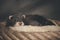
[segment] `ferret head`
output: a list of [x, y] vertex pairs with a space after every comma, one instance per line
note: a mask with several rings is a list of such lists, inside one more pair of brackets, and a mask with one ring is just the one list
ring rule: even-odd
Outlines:
[[14, 15], [10, 15], [8, 18], [7, 22], [7, 26], [23, 26], [24, 24], [21, 17], [19, 16]]

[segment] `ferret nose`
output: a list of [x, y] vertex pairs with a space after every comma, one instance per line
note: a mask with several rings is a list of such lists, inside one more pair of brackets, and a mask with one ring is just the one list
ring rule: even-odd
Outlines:
[[22, 22], [17, 23], [21, 26], [23, 26], [25, 24]]
[[22, 25], [22, 22], [20, 22], [19, 25]]

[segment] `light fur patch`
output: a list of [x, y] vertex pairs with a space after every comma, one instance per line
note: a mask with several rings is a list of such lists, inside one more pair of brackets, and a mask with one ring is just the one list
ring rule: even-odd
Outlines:
[[[17, 27], [24, 26], [24, 23], [22, 22], [15, 22], [17, 23], [13, 26], [15, 27], [19, 26]], [[21, 25], [18, 24], [22, 23], [21, 24]]]
[[14, 27], [10, 27], [10, 29], [15, 30], [13, 31], [24, 32], [41, 32], [52, 31], [60, 31], [60, 27], [58, 27], [53, 25], [51, 26], [44, 26], [40, 27], [36, 26], [24, 26], [16, 27], [18, 26]]

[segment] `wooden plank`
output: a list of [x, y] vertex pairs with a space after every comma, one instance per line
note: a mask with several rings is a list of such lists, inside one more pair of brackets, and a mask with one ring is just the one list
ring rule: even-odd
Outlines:
[[8, 38], [9, 37], [13, 40], [21, 40], [19, 39], [14, 35], [7, 30], [5, 32], [7, 36], [8, 34]]
[[12, 40], [10, 37], [3, 32], [2, 37], [3, 35], [4, 40]]
[[46, 33], [53, 38], [50, 39], [54, 40], [58, 40], [57, 39], [53, 34], [50, 33], [52, 32], [48, 32]]
[[45, 32], [46, 33], [40, 33], [43, 35], [48, 39], [51, 40], [57, 40], [52, 36], [51, 35], [49, 31], [49, 33]]
[[37, 38], [30, 33], [21, 33], [31, 40], [39, 40]]
[[49, 32], [54, 36], [60, 38], [60, 36], [57, 34], [53, 32]]
[[36, 37], [40, 38], [42, 40], [49, 40], [43, 36], [42, 35], [38, 33], [34, 33], [35, 36], [36, 34]]
[[30, 40], [28, 38], [21, 33], [20, 33], [16, 32], [18, 33], [13, 33], [15, 36], [22, 40]]
[[4, 40], [2, 36], [0, 36], [0, 40]]

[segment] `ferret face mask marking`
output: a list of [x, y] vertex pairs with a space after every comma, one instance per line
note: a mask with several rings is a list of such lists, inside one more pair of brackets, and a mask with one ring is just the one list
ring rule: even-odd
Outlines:
[[21, 18], [17, 16], [13, 15], [9, 16], [9, 17], [7, 21], [7, 26], [19, 26], [17, 25], [21, 26], [24, 25], [24, 24]]

